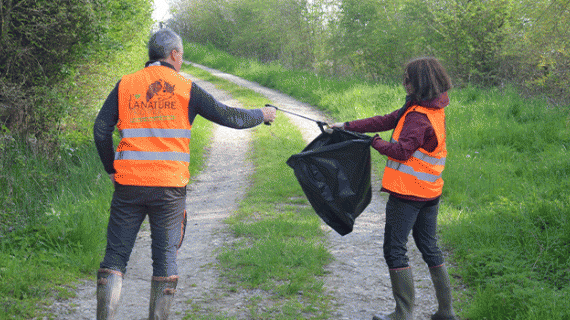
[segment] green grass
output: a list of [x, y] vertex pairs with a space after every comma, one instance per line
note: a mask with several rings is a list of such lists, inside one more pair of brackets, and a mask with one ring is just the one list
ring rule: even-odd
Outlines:
[[[545, 101], [524, 99], [514, 89], [483, 89], [468, 87], [450, 91], [450, 105], [447, 109], [448, 157], [444, 178], [445, 184], [440, 213], [440, 238], [446, 249], [451, 253], [452, 271], [459, 284], [468, 290], [457, 290], [457, 307], [461, 316], [470, 319], [570, 319], [570, 196], [570, 162], [567, 157], [570, 144], [570, 124], [569, 107], [550, 107]], [[286, 70], [276, 64], [268, 65], [229, 56], [212, 48], [191, 45], [186, 50], [189, 60], [231, 73], [287, 93], [326, 111], [340, 122], [390, 112], [403, 105], [404, 92], [399, 84], [374, 84], [353, 80], [337, 81], [306, 72]], [[379, 172], [383, 171], [384, 157], [377, 157], [374, 161]], [[382, 133], [382, 137], [387, 139], [390, 133]]]
[[9, 154], [21, 154], [27, 161], [4, 164], [4, 174], [9, 177], [18, 177], [17, 183], [9, 184], [14, 205], [10, 214], [20, 218], [17, 225], [0, 239], [0, 312], [11, 316], [16, 319], [28, 319], [43, 311], [35, 305], [47, 304], [50, 299], [59, 299], [74, 295], [68, 288], [78, 275], [84, 275], [96, 269], [101, 255], [105, 232], [105, 214], [108, 209], [112, 187], [106, 174], [101, 174], [102, 170], [94, 146], [84, 146], [61, 154], [62, 160], [47, 160], [20, 145], [8, 150]]
[[[252, 297], [248, 302], [249, 318], [254, 319], [297, 319], [302, 318], [327, 319], [330, 307], [320, 277], [324, 275], [324, 267], [332, 258], [325, 248], [324, 233], [320, 227], [320, 221], [310, 208], [291, 170], [285, 163], [287, 157], [302, 150], [305, 144], [299, 132], [283, 116], [270, 127], [261, 126], [254, 129], [254, 146], [250, 157], [255, 166], [255, 172], [252, 178], [252, 186], [239, 206], [239, 211], [226, 221], [238, 240], [219, 253], [218, 260], [222, 270], [222, 276], [228, 284], [228, 294], [240, 288], [264, 290], [268, 298]], [[207, 73], [195, 68], [187, 68], [188, 72], [212, 82], [219, 88], [229, 92], [245, 106], [258, 107], [270, 102], [254, 92], [247, 90], [221, 79], [213, 78]], [[193, 305], [186, 313], [186, 319], [221, 319], [225, 316], [210, 310], [204, 310], [199, 306]], [[261, 299], [268, 299], [263, 305], [271, 304], [270, 308], [259, 308]]]

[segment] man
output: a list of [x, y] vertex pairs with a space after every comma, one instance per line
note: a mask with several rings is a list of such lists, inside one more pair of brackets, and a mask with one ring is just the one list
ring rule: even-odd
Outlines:
[[[177, 251], [182, 243], [186, 222], [185, 202], [187, 185], [189, 181], [190, 141], [192, 124], [197, 114], [220, 125], [238, 129], [249, 128], [275, 120], [276, 112], [273, 107], [250, 110], [229, 107], [217, 101], [197, 85], [178, 73], [183, 62], [183, 47], [181, 37], [169, 29], [162, 29], [151, 36], [148, 46], [150, 59], [142, 70], [123, 77], [117, 84], [106, 100], [96, 119], [94, 126], [94, 136], [99, 155], [106, 171], [115, 186], [108, 223], [106, 252], [97, 275], [97, 319], [113, 319], [118, 306], [124, 274], [140, 225], [148, 214], [151, 229], [153, 270], [149, 310], [149, 319], [167, 319], [178, 280], [176, 260]], [[116, 125], [121, 135], [121, 140], [115, 152], [113, 148], [112, 134]]]

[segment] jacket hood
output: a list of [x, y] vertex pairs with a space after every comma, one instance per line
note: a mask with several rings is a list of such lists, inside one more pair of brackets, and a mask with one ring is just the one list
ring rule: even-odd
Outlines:
[[449, 105], [449, 100], [447, 92], [444, 92], [439, 96], [435, 98], [434, 99], [421, 101], [417, 104], [420, 106], [428, 108], [439, 109], [444, 108]]
[[449, 104], [449, 99], [446, 91], [439, 96], [433, 99], [429, 100], [420, 101], [420, 102], [413, 101], [410, 95], [406, 96], [405, 102], [403, 107], [398, 111], [397, 117], [395, 121], [395, 125], [396, 125], [408, 108], [413, 105], [417, 105], [428, 108], [437, 109], [441, 109], [445, 107]]

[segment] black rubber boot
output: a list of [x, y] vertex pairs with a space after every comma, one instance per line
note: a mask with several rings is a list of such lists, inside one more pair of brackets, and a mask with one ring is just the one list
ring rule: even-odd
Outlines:
[[99, 269], [97, 276], [97, 320], [110, 320], [114, 319], [118, 308], [121, 293], [123, 276], [121, 272], [109, 269]]
[[390, 270], [390, 276], [394, 298], [396, 302], [396, 308], [394, 312], [388, 315], [380, 316], [374, 316], [373, 320], [413, 320], [413, 315], [415, 296], [415, 292], [412, 271], [410, 267], [407, 268], [403, 269]]
[[433, 315], [431, 317], [432, 320], [458, 320], [454, 312], [452, 305], [452, 299], [450, 282], [448, 272], [444, 264], [440, 266], [434, 267], [429, 269], [434, 286], [438, 303], [439, 304], [438, 311]]
[[164, 320], [168, 319], [170, 313], [170, 309], [176, 290], [176, 288], [179, 276], [161, 277], [154, 277], [153, 275], [151, 285], [151, 290], [149, 310], [149, 320]]

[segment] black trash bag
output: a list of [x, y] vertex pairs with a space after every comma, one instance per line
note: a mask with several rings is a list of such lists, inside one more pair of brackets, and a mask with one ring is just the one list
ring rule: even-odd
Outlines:
[[287, 160], [287, 164], [294, 170], [295, 175], [311, 205], [324, 222], [341, 235], [345, 235], [352, 232], [355, 219], [361, 214], [371, 201], [371, 166], [370, 143], [372, 138], [366, 135], [338, 129], [334, 129], [331, 134], [323, 132], [304, 148], [301, 153], [293, 155]]

